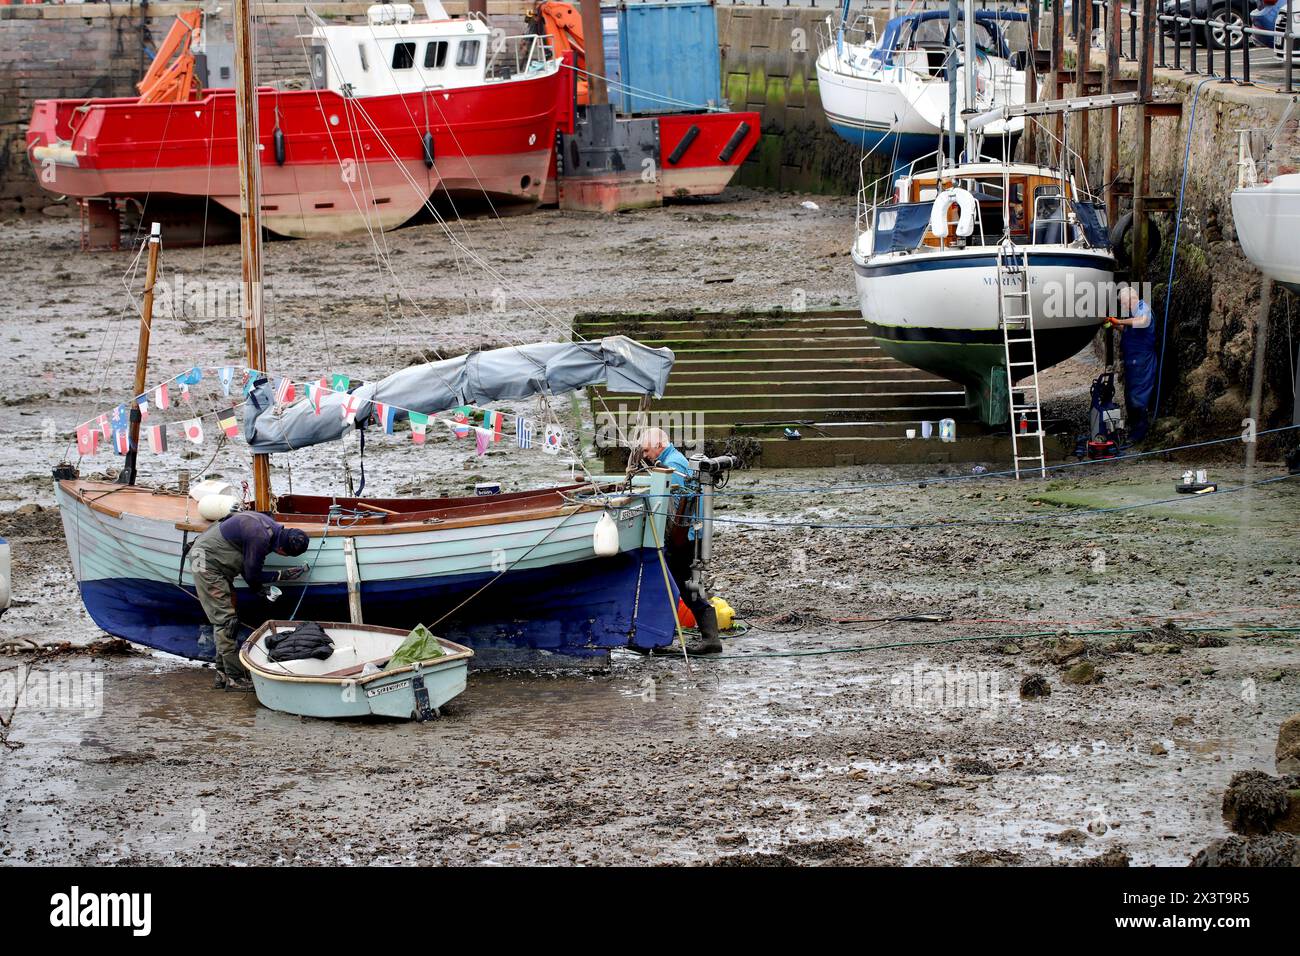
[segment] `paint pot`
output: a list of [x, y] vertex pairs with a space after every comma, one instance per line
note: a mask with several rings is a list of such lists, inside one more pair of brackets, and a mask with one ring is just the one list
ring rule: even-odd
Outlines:
[[1196, 471], [1196, 484], [1203, 485], [1208, 483], [1208, 477], [1206, 469], [1200, 469]]
[[274, 586], [268, 586], [265, 593], [267, 602], [275, 602], [283, 594], [282, 590]]
[[1191, 470], [1183, 471], [1181, 484], [1186, 485], [1193, 484], [1194, 474]]
[[921, 435], [923, 439], [929, 439], [933, 437], [933, 427], [934, 423], [931, 421], [921, 421]]
[[939, 433], [941, 441], [946, 442], [956, 442], [955, 420], [950, 418], [946, 418], [939, 421]]
[[906, 429], [905, 434], [907, 439], [915, 439], [917, 434], [916, 429]]
[[481, 482], [475, 484], [475, 496], [489, 496], [501, 494], [501, 487], [499, 482]]

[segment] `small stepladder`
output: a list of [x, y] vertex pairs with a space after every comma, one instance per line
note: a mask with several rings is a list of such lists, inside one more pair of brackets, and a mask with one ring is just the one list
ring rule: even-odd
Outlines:
[[[998, 250], [997, 265], [999, 325], [1003, 334], [1014, 470], [1017, 481], [1022, 478], [1022, 472], [1037, 470], [1040, 477], [1045, 477], [1045, 457], [1035, 337], [1030, 294], [1029, 256], [1027, 250], [1018, 248], [1005, 237]], [[1019, 404], [1016, 397], [1016, 378], [1029, 379], [1018, 387], [1025, 395]], [[1032, 430], [1021, 433], [1019, 426], [1023, 417]]]

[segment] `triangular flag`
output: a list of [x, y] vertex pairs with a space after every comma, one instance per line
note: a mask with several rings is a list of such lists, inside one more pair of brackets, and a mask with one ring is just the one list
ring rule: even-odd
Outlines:
[[390, 434], [394, 433], [395, 418], [396, 409], [386, 403], [374, 402], [372, 417], [376, 424], [381, 426], [386, 433]]
[[483, 428], [475, 427], [476, 445], [476, 453], [480, 456], [485, 455], [489, 444], [492, 440], [492, 432]]
[[169, 387], [166, 382], [157, 386], [154, 391], [154, 398], [157, 408], [161, 410], [165, 410], [170, 407], [170, 400]]
[[165, 426], [160, 424], [147, 427], [147, 431], [149, 444], [151, 449], [154, 453], [161, 453], [167, 450], [167, 443]]
[[218, 376], [225, 396], [229, 396], [234, 379], [236, 369], [233, 367], [221, 367], [218, 371]]
[[355, 425], [356, 414], [359, 409], [360, 400], [355, 395], [347, 395], [343, 404], [340, 409], [342, 418], [348, 425]]
[[416, 412], [409, 412], [409, 419], [412, 435], [412, 439], [415, 444], [421, 444], [425, 443], [427, 426], [429, 415]]
[[185, 435], [186, 439], [195, 444], [201, 444], [204, 439], [202, 422], [202, 418], [194, 418], [180, 423]]
[[275, 400], [277, 404], [284, 405], [288, 405], [294, 402], [296, 395], [296, 390], [293, 381], [287, 376], [282, 378], [277, 382], [275, 390]]
[[238, 425], [236, 412], [234, 408], [229, 408], [218, 413], [218, 422], [227, 437], [236, 438], [238, 434]]
[[82, 457], [92, 456], [96, 454], [100, 432], [94, 427], [87, 424], [78, 427], [76, 433], [78, 453]]
[[557, 454], [561, 451], [563, 433], [560, 425], [547, 424], [546, 428], [543, 449], [548, 454]]

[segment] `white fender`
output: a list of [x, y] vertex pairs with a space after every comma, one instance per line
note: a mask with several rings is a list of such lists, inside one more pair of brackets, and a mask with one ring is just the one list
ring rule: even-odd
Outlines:
[[960, 214], [957, 224], [956, 235], [960, 238], [967, 238], [973, 234], [975, 225], [975, 217], [977, 205], [974, 196], [967, 190], [952, 186], [940, 193], [934, 202], [930, 219], [930, 230], [935, 236], [946, 238], [949, 230], [948, 213], [954, 202], [959, 206]]
[[620, 550], [619, 534], [617, 525], [607, 512], [604, 512], [593, 530], [593, 549], [596, 555], [602, 557], [617, 555]]

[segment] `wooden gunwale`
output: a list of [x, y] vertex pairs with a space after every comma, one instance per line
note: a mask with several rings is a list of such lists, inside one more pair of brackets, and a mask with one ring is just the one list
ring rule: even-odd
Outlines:
[[[600, 511], [606, 503], [572, 504], [564, 501], [559, 493], [590, 486], [583, 484], [534, 492], [523, 492], [504, 501], [487, 504], [458, 504], [472, 499], [445, 499], [451, 506], [401, 514], [404, 520], [392, 521], [392, 515], [385, 514], [370, 518], [349, 518], [347, 525], [325, 525], [326, 516], [274, 513], [273, 517], [285, 525], [303, 530], [309, 537], [349, 537], [477, 527], [565, 517], [581, 511]], [[169, 505], [189, 501], [176, 493], [154, 491], [136, 486], [111, 486], [107, 483], [62, 480], [59, 484], [66, 493], [92, 510], [117, 519], [127, 515], [165, 520], [173, 518], [165, 512]], [[111, 494], [115, 491], [129, 492], [130, 504], [114, 507], [88, 495], [101, 489]], [[207, 529], [211, 524], [195, 515], [192, 519], [171, 522], [177, 530], [199, 533]], [[564, 503], [535, 507], [518, 507], [520, 500], [529, 498], [557, 499]], [[484, 513], [458, 518], [442, 518], [440, 514], [470, 507], [482, 509]], [[113, 496], [118, 503], [123, 501], [120, 493]], [[514, 504], [518, 510], [507, 510]]]

